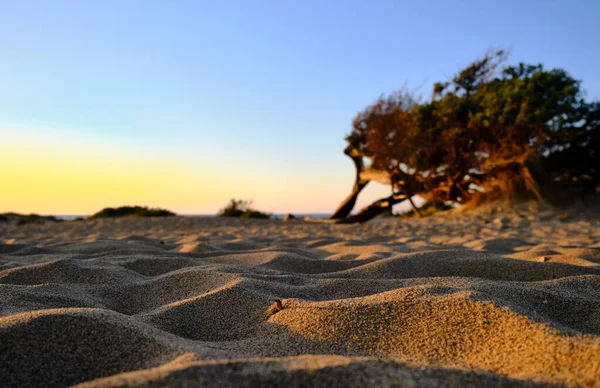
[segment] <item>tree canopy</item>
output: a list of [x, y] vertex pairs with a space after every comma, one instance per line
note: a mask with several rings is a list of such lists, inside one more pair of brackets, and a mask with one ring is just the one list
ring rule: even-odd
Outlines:
[[422, 101], [412, 93], [402, 90], [380, 98], [355, 117], [345, 153], [353, 159], [357, 170], [354, 190], [332, 217], [339, 220], [348, 218], [358, 194], [370, 180], [391, 185], [392, 195], [382, 200], [375, 208], [387, 206], [418, 194], [432, 201], [464, 203], [478, 197], [494, 198], [529, 195], [552, 200], [558, 186], [594, 192], [600, 181], [599, 163], [600, 141], [600, 102], [586, 102], [580, 83], [563, 69], [546, 70], [542, 65], [504, 65], [506, 56], [504, 51], [491, 52], [471, 64], [447, 81], [434, 84], [431, 100]]

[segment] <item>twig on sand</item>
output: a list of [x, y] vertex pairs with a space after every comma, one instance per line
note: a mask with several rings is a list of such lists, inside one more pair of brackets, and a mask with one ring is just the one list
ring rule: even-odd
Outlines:
[[279, 299], [275, 299], [274, 302], [276, 303], [276, 307], [277, 311], [278, 312], [282, 310], [283, 310], [283, 308], [282, 301]]

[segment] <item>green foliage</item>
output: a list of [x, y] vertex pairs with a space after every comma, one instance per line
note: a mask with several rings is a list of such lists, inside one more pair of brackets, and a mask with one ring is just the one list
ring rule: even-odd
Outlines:
[[234, 217], [238, 218], [248, 209], [251, 204], [251, 201], [243, 200], [230, 199], [230, 202], [224, 208], [219, 211], [218, 216], [225, 217]]
[[531, 192], [540, 195], [537, 184], [543, 175], [547, 182], [594, 191], [600, 180], [600, 103], [585, 101], [579, 82], [562, 69], [545, 70], [542, 65], [521, 64], [501, 67], [506, 55], [502, 50], [487, 55], [468, 66], [449, 81], [436, 83], [430, 101], [419, 101], [406, 91], [397, 92], [381, 98], [356, 116], [352, 131], [346, 138], [348, 144], [369, 160], [369, 166], [389, 172], [394, 190], [420, 194], [432, 200], [440, 201], [464, 202], [481, 192], [474, 187], [483, 188], [485, 192]]
[[137, 206], [122, 206], [124, 207], [112, 208], [105, 208], [89, 217], [88, 219], [110, 218], [125, 217], [160, 217], [175, 216], [176, 214], [170, 211], [164, 209], [143, 207]]
[[241, 200], [231, 199], [227, 206], [219, 211], [218, 216], [224, 217], [245, 218], [266, 219], [270, 219], [270, 214], [266, 213], [256, 210], [251, 207], [252, 201], [240, 199]]

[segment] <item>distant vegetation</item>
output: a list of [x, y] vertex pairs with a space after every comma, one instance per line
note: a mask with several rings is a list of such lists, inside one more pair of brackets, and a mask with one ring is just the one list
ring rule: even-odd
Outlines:
[[18, 225], [33, 224], [44, 224], [48, 222], [61, 222], [64, 221], [53, 216], [43, 216], [36, 214], [31, 214], [27, 215], [10, 212], [0, 214], [0, 223], [6, 223]]
[[124, 207], [112, 208], [105, 208], [87, 218], [90, 219], [109, 218], [126, 217], [159, 217], [176, 216], [176, 214], [170, 211], [164, 209], [143, 207], [137, 206], [122, 206]]
[[[353, 190], [331, 217], [339, 222], [364, 222], [389, 209], [393, 205], [417, 195], [429, 201], [450, 204], [478, 203], [499, 198], [512, 199], [530, 197], [557, 203], [561, 200], [559, 193], [595, 193], [600, 181], [600, 102], [588, 102], [579, 82], [563, 69], [546, 70], [541, 64], [504, 65], [505, 52], [499, 51], [490, 53], [465, 68], [448, 81], [434, 84], [430, 100], [423, 101], [408, 91], [400, 91], [380, 98], [355, 117], [352, 130], [346, 138], [347, 146], [344, 152], [353, 160], [356, 170], [356, 178]], [[391, 196], [378, 200], [355, 215], [350, 215], [359, 194], [371, 180], [390, 186]]]
[[225, 217], [245, 218], [268, 219], [271, 215], [267, 213], [256, 210], [251, 207], [253, 201], [245, 200], [241, 200], [231, 199], [227, 206], [219, 211], [218, 216]]

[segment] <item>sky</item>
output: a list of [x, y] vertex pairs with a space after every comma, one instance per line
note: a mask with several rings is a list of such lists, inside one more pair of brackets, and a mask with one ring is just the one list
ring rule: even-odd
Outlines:
[[[251, 198], [258, 209], [278, 213], [329, 213], [348, 195], [353, 184], [354, 166], [342, 152], [354, 115], [381, 95], [406, 86], [428, 97], [433, 82], [445, 80], [490, 49], [510, 48], [510, 62], [543, 63], [547, 68], [561, 67], [580, 80], [590, 99], [600, 99], [600, 52], [599, 1], [389, 1], [260, 0], [232, 1], [110, 1], [55, 1], [0, 0], [0, 211], [47, 214], [89, 214], [108, 206], [139, 205], [164, 207], [183, 214], [213, 214], [231, 198]], [[389, 194], [389, 188], [373, 183], [364, 191], [358, 207]]]

